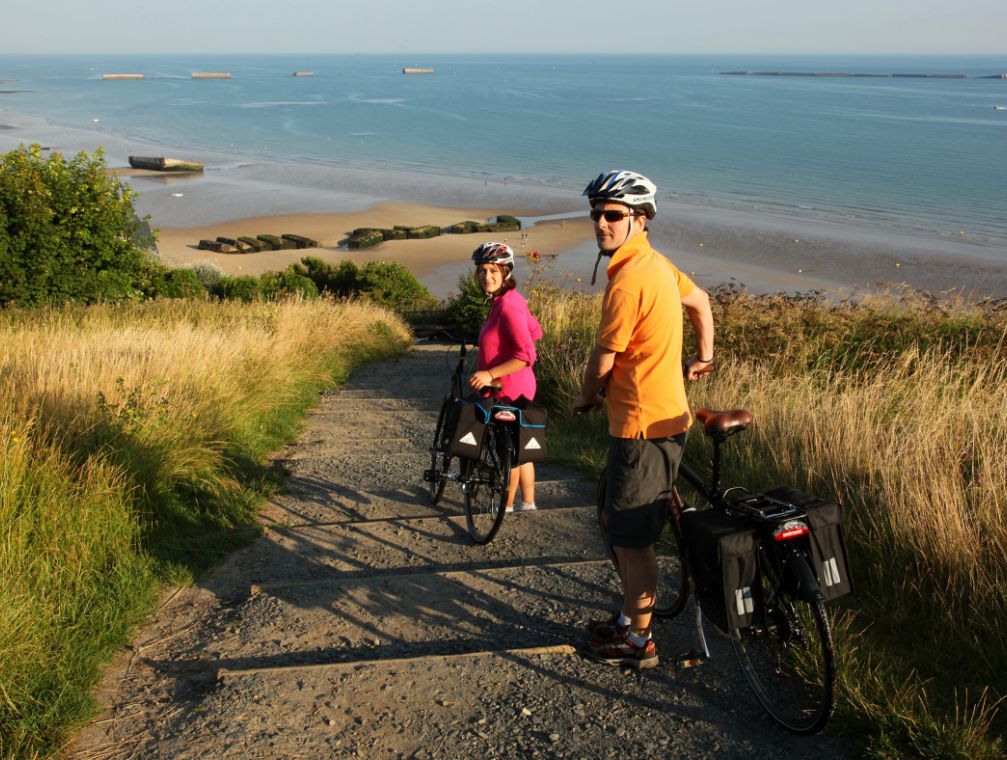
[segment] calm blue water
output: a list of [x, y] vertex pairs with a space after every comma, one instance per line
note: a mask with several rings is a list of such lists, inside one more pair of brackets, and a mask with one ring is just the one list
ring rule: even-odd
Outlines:
[[[43, 117], [61, 125], [94, 128], [122, 137], [243, 156], [364, 167], [389, 167], [441, 175], [481, 176], [559, 185], [577, 191], [602, 168], [625, 167], [643, 171], [659, 184], [664, 198], [958, 237], [963, 229], [974, 242], [998, 247], [1007, 244], [1007, 114], [992, 107], [1007, 104], [1007, 81], [972, 78], [1007, 71], [1007, 58], [745, 57], [434, 56], [405, 59], [400, 56], [90, 56], [0, 56], [0, 90], [25, 90], [0, 94], [0, 123], [4, 111]], [[718, 74], [735, 69], [888, 73], [965, 73], [969, 79], [737, 77]], [[102, 81], [101, 72], [144, 72], [144, 81]], [[192, 71], [231, 71], [231, 80], [192, 80]], [[433, 66], [434, 76], [402, 76], [403, 65]], [[294, 70], [315, 70], [314, 78], [293, 78]]]

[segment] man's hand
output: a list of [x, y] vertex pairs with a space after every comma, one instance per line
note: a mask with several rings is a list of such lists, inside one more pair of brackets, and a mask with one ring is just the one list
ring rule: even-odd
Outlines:
[[587, 400], [579, 395], [573, 400], [572, 409], [574, 415], [581, 415], [589, 412], [599, 407], [603, 404], [604, 400], [600, 394], [596, 394], [593, 400]]
[[704, 376], [713, 372], [715, 367], [713, 362], [701, 362], [698, 357], [694, 357], [686, 363], [685, 374], [686, 378], [691, 381], [697, 380]]

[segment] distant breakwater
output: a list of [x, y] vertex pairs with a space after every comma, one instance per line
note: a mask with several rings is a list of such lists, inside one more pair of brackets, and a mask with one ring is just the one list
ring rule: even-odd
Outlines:
[[[879, 73], [781, 71], [760, 71], [739, 70], [719, 72], [722, 76], [768, 76], [791, 77], [879, 78], [911, 78], [934, 79], [968, 79], [967, 75], [960, 73]], [[1000, 79], [1007, 80], [1007, 73], [1002, 73], [973, 77], [977, 79]]]

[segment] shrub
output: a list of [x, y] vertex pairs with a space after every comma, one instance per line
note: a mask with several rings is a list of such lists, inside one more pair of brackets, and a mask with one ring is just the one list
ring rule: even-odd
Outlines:
[[258, 279], [251, 276], [239, 276], [233, 277], [225, 276], [214, 288], [214, 294], [228, 300], [239, 300], [245, 302], [251, 302], [260, 297], [261, 293]]
[[369, 295], [377, 303], [400, 310], [415, 309], [432, 304], [434, 300], [428, 289], [401, 263], [392, 261], [376, 261], [367, 264], [358, 271], [356, 291]]
[[169, 269], [154, 271], [148, 284], [144, 289], [144, 294], [149, 298], [188, 298], [201, 297], [207, 295], [207, 288], [200, 279], [196, 272], [191, 269]]
[[336, 268], [315, 257], [305, 257], [295, 266], [297, 271], [312, 280], [320, 293], [328, 292], [341, 297], [348, 297], [357, 292], [357, 284], [359, 269], [354, 262], [347, 260], [342, 261]]
[[136, 297], [152, 263], [153, 234], [144, 235], [133, 208], [133, 191], [106, 173], [106, 164], [101, 149], [89, 156], [85, 151], [67, 160], [57, 152], [44, 159], [40, 145], [20, 148], [0, 156], [0, 304], [36, 305], [49, 303], [111, 301]]
[[193, 272], [196, 277], [206, 290], [211, 291], [225, 276], [222, 270], [216, 264], [209, 262], [205, 262], [190, 265], [186, 268]]
[[469, 275], [460, 275], [458, 282], [459, 294], [450, 300], [444, 315], [444, 321], [452, 325], [458, 326], [463, 334], [471, 336], [477, 335], [489, 311], [490, 304], [475, 278]]
[[273, 300], [291, 295], [298, 295], [304, 298], [318, 298], [319, 290], [313, 281], [297, 269], [295, 264], [286, 270], [278, 273], [272, 272], [261, 275], [259, 279], [259, 290], [263, 297]]

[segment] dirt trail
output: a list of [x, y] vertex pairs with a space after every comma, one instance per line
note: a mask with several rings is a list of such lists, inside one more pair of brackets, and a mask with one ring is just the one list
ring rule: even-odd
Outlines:
[[834, 737], [796, 738], [778, 729], [767, 719], [742, 681], [727, 643], [712, 633], [713, 660], [701, 667], [676, 673], [669, 656], [692, 645], [687, 621], [658, 622], [654, 636], [667, 661], [655, 670], [632, 674], [583, 660], [572, 651], [583, 641], [582, 625], [617, 605], [618, 587], [592, 526], [593, 485], [554, 465], [539, 466], [538, 512], [508, 515], [495, 542], [483, 548], [469, 542], [457, 488], [449, 484], [440, 506], [429, 505], [421, 481], [437, 409], [453, 362], [444, 346], [418, 346], [403, 358], [358, 369], [347, 386], [324, 397], [299, 439], [281, 458], [291, 475], [286, 492], [261, 512], [264, 535], [196, 585], [172, 595], [105, 676], [101, 696], [107, 712], [77, 737], [69, 756], [78, 760], [97, 758], [606, 758], [841, 758], [849, 755]]

